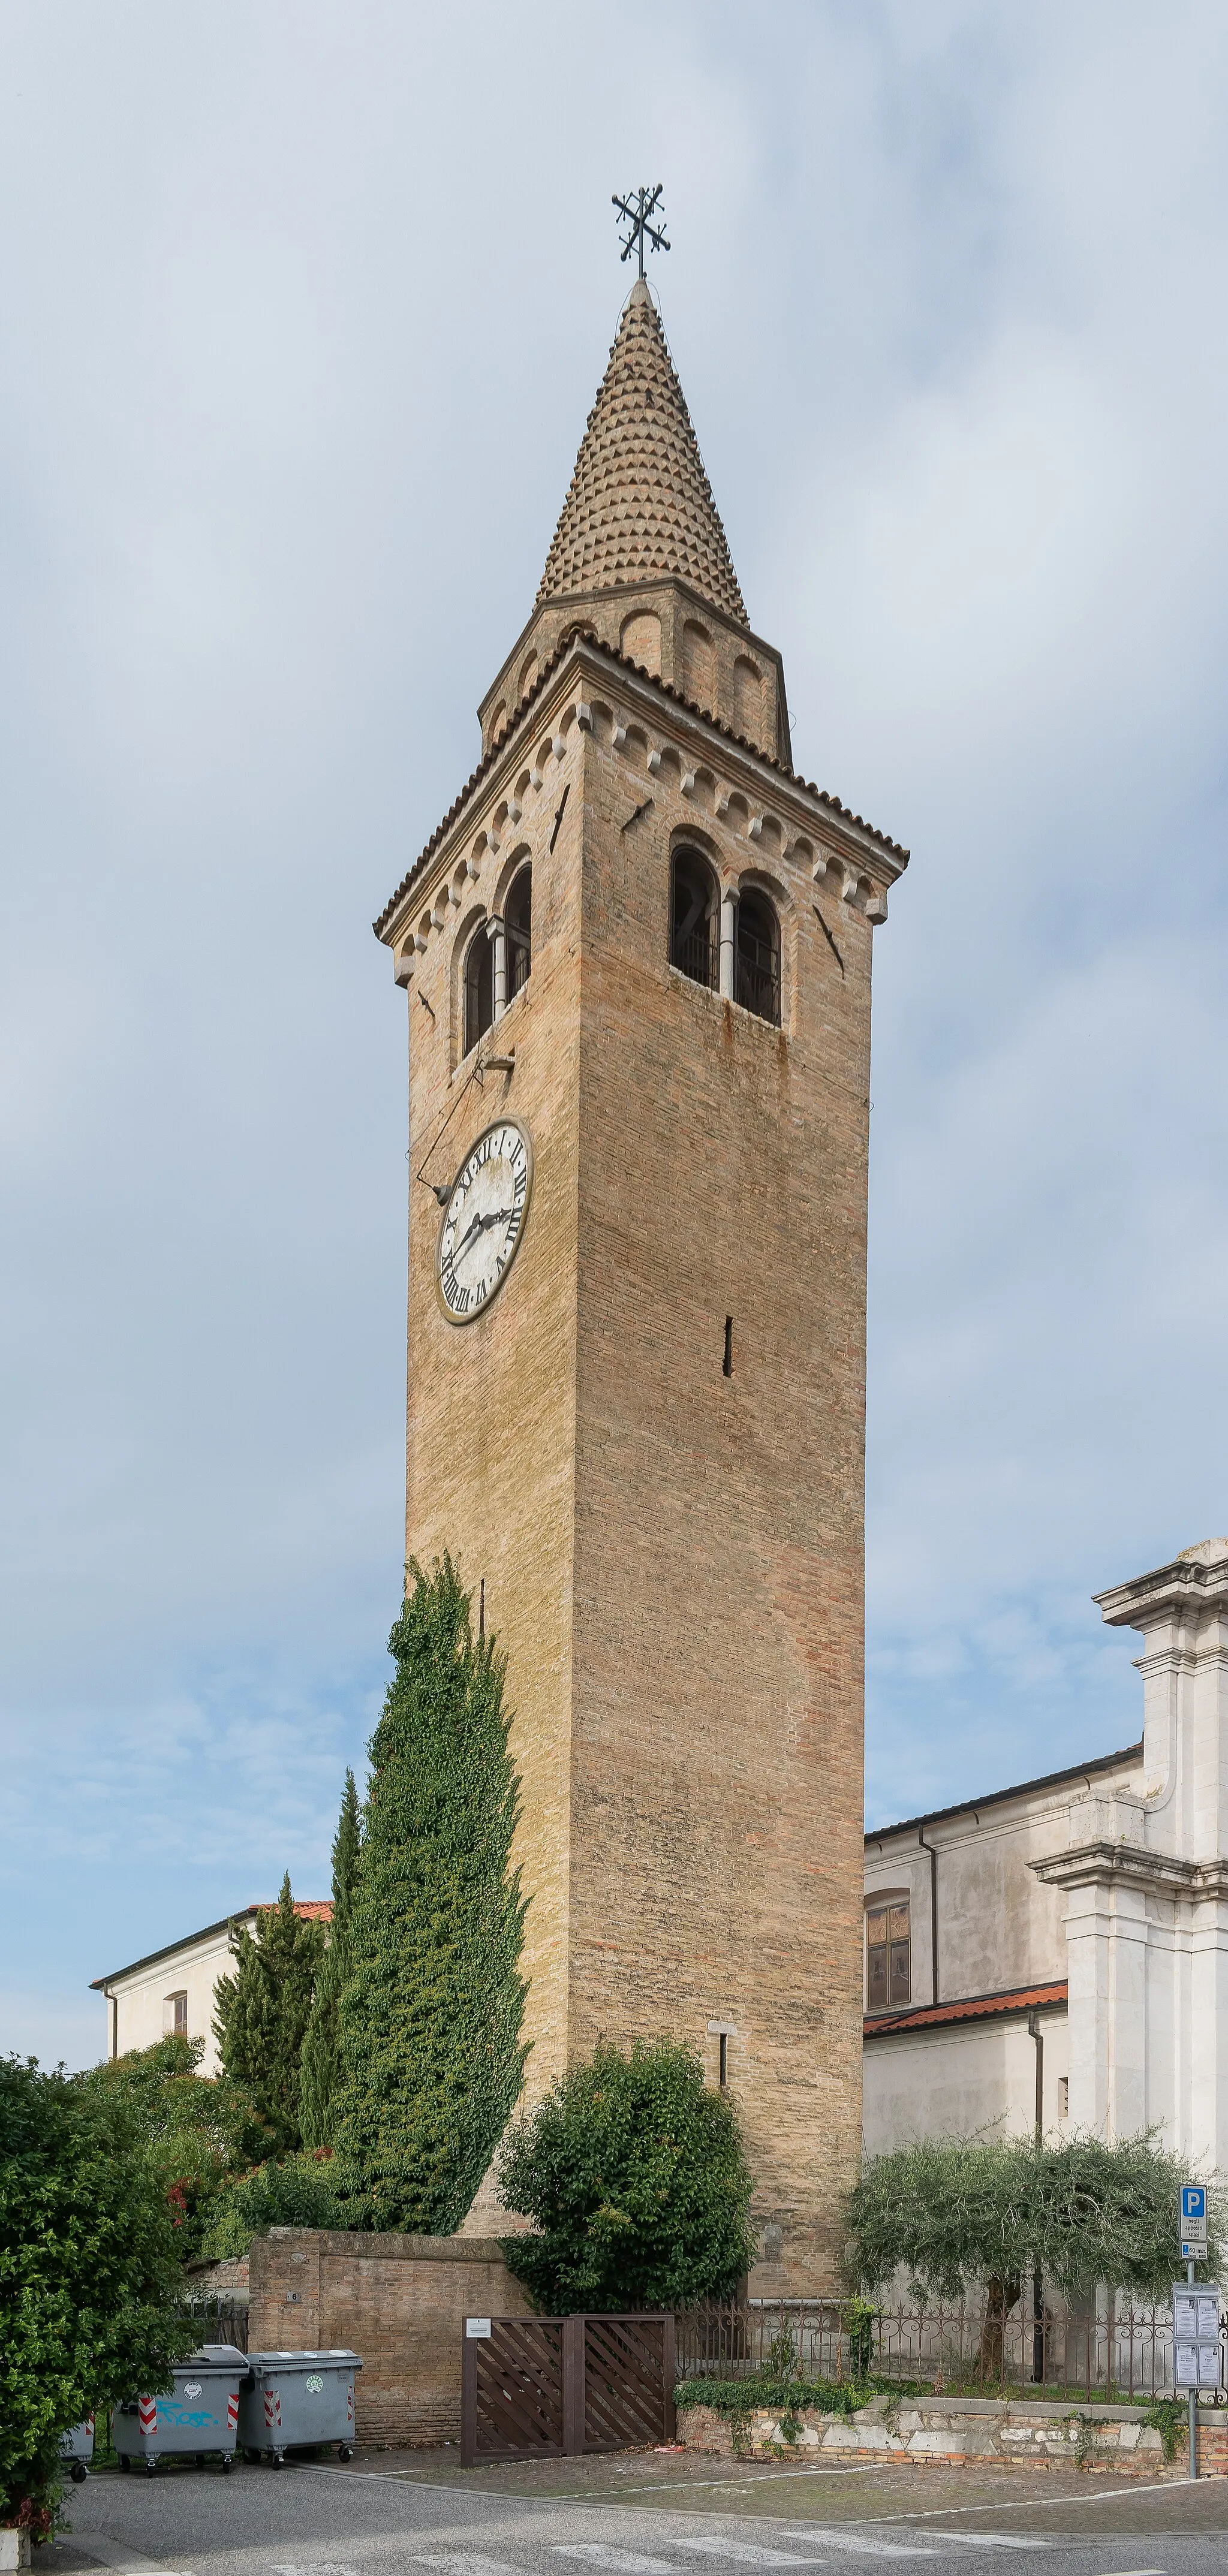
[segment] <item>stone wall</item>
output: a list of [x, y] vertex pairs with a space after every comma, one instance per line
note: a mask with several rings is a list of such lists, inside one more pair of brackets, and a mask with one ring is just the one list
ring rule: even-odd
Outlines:
[[507, 2270], [497, 2243], [491, 2239], [435, 2238], [363, 2233], [273, 2229], [253, 2240], [249, 2261], [249, 2346], [250, 2350], [353, 2348], [364, 2362], [356, 2388], [358, 2439], [366, 2444], [417, 2446], [460, 2440], [460, 2358], [464, 2319], [468, 2314], [519, 2315], [531, 2313], [531, 2302]]
[[[1158, 2479], [1186, 2474], [1185, 2435], [1179, 2435], [1177, 2460], [1165, 2464], [1160, 2431], [1144, 2422], [1145, 2407], [1018, 2400], [910, 2398], [895, 2401], [880, 2395], [850, 2418], [801, 2409], [789, 2427], [795, 2438], [786, 2440], [779, 2409], [758, 2409], [738, 2424], [737, 2451], [740, 2456], [808, 2455], [820, 2450], [859, 2460], [902, 2460], [948, 2466], [997, 2461], [1042, 2468], [1112, 2469], [1113, 2473]], [[678, 2408], [678, 2439], [688, 2447], [727, 2458], [735, 2453], [734, 2427], [728, 2417], [702, 2405]], [[1204, 2474], [1228, 2473], [1228, 2424], [1223, 2413], [1200, 2412], [1199, 2467]]]

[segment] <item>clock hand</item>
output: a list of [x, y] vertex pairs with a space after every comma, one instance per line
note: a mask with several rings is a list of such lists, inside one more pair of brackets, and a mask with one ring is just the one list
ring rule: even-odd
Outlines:
[[475, 1216], [452, 1256], [454, 1262], [460, 1259], [476, 1234], [494, 1224], [506, 1221], [513, 1211], [510, 1207]]
[[452, 1256], [454, 1262], [459, 1259], [476, 1233], [480, 1230], [483, 1222], [482, 1218], [479, 1213], [473, 1219], [460, 1243], [456, 1248]]

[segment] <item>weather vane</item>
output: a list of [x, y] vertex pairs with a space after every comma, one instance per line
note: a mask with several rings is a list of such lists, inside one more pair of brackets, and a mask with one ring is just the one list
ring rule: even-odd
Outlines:
[[671, 246], [664, 232], [664, 211], [662, 207], [660, 225], [656, 227], [650, 220], [662, 197], [664, 183], [659, 183], [651, 190], [641, 186], [628, 201], [615, 194], [612, 203], [629, 229], [625, 236], [620, 232], [623, 243], [621, 258], [625, 263], [634, 249], [638, 254], [638, 270], [641, 280], [645, 274], [644, 246], [646, 237], [653, 248], [668, 251]]

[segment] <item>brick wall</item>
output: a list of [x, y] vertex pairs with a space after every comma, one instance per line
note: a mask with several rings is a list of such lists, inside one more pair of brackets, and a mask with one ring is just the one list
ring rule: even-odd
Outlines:
[[[536, 1178], [521, 1251], [487, 1313], [458, 1329], [440, 1315], [433, 1278], [439, 1209], [420, 1181], [410, 1191], [407, 1548], [426, 1562], [450, 1548], [507, 1652], [513, 1753], [522, 1774], [529, 2101], [597, 2041], [674, 2036], [696, 2045], [716, 2078], [715, 2020], [732, 2024], [727, 2063], [755, 2169], [762, 2295], [830, 2289], [839, 2242], [838, 2198], [858, 2170], [861, 2124], [863, 1420], [871, 928], [852, 830], [582, 645], [567, 672], [445, 841], [390, 940], [419, 928], [409, 1000], [412, 1173], [448, 1120], [430, 1178], [448, 1178], [480, 1131], [507, 1108], [532, 1132]], [[675, 974], [667, 964], [670, 851], [681, 835], [700, 841], [725, 882], [756, 876], [774, 886], [782, 924], [783, 1026], [771, 1027]], [[515, 1069], [465, 1087], [461, 974], [469, 933], [527, 852], [533, 859], [533, 972], [490, 1043]], [[725, 1315], [733, 1315], [733, 1376], [722, 1375]], [[487, 2189], [473, 2223], [493, 2224]]]
[[367, 2444], [417, 2446], [460, 2440], [460, 2347], [466, 2314], [522, 2315], [532, 2312], [526, 2294], [511, 2277], [494, 2240], [275, 2229], [254, 2239], [250, 2256], [249, 2348], [253, 2350], [353, 2348], [364, 2362], [356, 2388], [358, 2438]]

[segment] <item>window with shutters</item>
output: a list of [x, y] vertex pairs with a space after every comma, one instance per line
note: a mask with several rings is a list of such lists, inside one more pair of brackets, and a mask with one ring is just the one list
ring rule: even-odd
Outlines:
[[866, 2011], [872, 2014], [907, 2007], [911, 1998], [910, 1955], [910, 1910], [907, 1898], [898, 1897], [870, 1902], [866, 1914]]

